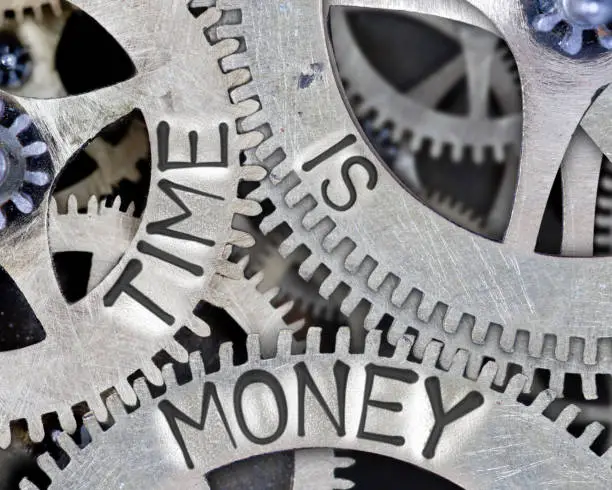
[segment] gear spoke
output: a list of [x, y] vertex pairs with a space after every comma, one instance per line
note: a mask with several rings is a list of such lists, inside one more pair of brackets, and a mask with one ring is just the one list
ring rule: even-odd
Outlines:
[[562, 255], [587, 257], [593, 255], [595, 212], [598, 190], [598, 180], [602, 159], [602, 154], [600, 150], [582, 129], [578, 129], [571, 143], [562, 165], [561, 170], [563, 190], [563, 226]]
[[19, 103], [30, 115], [43, 134], [48, 144], [53, 160], [56, 174], [60, 173], [71, 157], [109, 125], [132, 112], [143, 101], [142, 94], [146, 91], [147, 77], [139, 77], [115, 86], [105, 88], [92, 92], [76, 96], [57, 99], [44, 99], [16, 98]]
[[430, 107], [434, 107], [438, 105], [443, 98], [448, 94], [453, 87], [457, 85], [466, 74], [466, 61], [463, 56], [458, 55], [432, 74], [423, 80], [416, 86], [410, 89], [406, 95], [411, 99], [420, 101], [424, 105]]
[[469, 114], [472, 119], [486, 119], [489, 114], [489, 100], [491, 89], [491, 74], [498, 41], [497, 37], [481, 29], [466, 25], [459, 28], [459, 36], [464, 49], [469, 95]]

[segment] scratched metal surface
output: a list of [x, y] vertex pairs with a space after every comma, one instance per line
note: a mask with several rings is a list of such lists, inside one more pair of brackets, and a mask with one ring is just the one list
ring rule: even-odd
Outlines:
[[[335, 1], [330, 4], [400, 9], [439, 15], [495, 29], [503, 35], [516, 60], [524, 89], [523, 145], [519, 180], [510, 223], [502, 243], [489, 241], [456, 226], [437, 215], [404, 190], [375, 155], [347, 108], [336, 75], [328, 41], [327, 18], [329, 5], [303, 0], [279, 4], [272, 0], [262, 0], [255, 9], [250, 2], [227, 2], [228, 8], [242, 8], [241, 30], [249, 49], [239, 57], [250, 67], [254, 80], [248, 87], [259, 95], [263, 111], [255, 119], [269, 121], [274, 135], [258, 148], [257, 155], [272, 171], [256, 197], [269, 198], [278, 209], [263, 225], [266, 231], [285, 221], [294, 232], [282, 249], [287, 253], [303, 243], [313, 253], [301, 270], [306, 277], [322, 262], [332, 271], [321, 292], [331, 294], [342, 282], [351, 288], [343, 309], [349, 314], [363, 298], [373, 305], [368, 325], [374, 327], [386, 312], [396, 319], [391, 338], [397, 340], [409, 326], [421, 331], [424, 346], [431, 337], [443, 340], [450, 351], [459, 348], [498, 360], [504, 366], [512, 359], [531, 373], [537, 366], [552, 370], [555, 383], [568, 371], [583, 374], [586, 397], [595, 397], [594, 373], [609, 372], [612, 356], [609, 278], [612, 264], [609, 258], [574, 258], [542, 256], [533, 252], [548, 195], [570, 140], [596, 90], [612, 79], [612, 62], [609, 56], [572, 60], [534, 40], [520, 0], [504, 2], [477, 0], [468, 3], [408, 0], [370, 1]], [[566, 202], [563, 210], [579, 218], [585, 210], [578, 198]], [[308, 87], [301, 89], [300, 77], [311, 74], [312, 65], [323, 67]], [[366, 159], [345, 169], [351, 174], [342, 178], [337, 169], [351, 157]], [[351, 143], [339, 152], [337, 145], [347, 137]], [[597, 122], [604, 128], [610, 124], [605, 118]], [[267, 35], [270, 31], [279, 33], [271, 40]], [[584, 174], [578, 180], [596, 178]]]
[[[598, 428], [588, 429], [580, 442], [567, 432], [566, 424], [576, 414], [566, 410], [555, 423], [540, 415], [551, 399], [545, 392], [529, 409], [516, 401], [525, 378], [514, 378], [505, 394], [489, 389], [495, 371], [486, 368], [477, 383], [459, 376], [466, 357], [458, 356], [450, 374], [436, 367], [440, 348], [429, 349], [423, 365], [405, 361], [410, 346], [402, 342], [394, 357], [378, 357], [380, 335], [369, 335], [365, 354], [348, 354], [349, 338], [346, 330], [339, 334], [336, 354], [317, 354], [318, 330], [310, 330], [308, 354], [290, 356], [291, 336], [281, 335], [277, 359], [257, 360], [257, 338], [249, 341], [249, 362], [233, 367], [230, 349], [222, 349], [220, 372], [205, 375], [196, 359], [192, 358], [193, 381], [178, 387], [170, 369], [164, 371], [169, 390], [153, 401], [141, 379], [136, 384], [141, 406], [128, 416], [116, 397], [109, 400], [116, 425], [102, 433], [94, 420], [88, 423], [94, 442], [79, 451], [67, 436], [60, 441], [72, 460], [64, 470], [53, 469], [53, 461], [45, 465], [52, 480], [51, 489], [78, 489], [87, 480], [89, 489], [168, 489], [177, 487], [199, 489], [210, 488], [201, 475], [249, 457], [298, 448], [327, 447], [371, 452], [415, 464], [467, 489], [562, 488], [608, 488], [611, 471], [606, 457], [597, 457], [588, 447]], [[296, 374], [298, 370], [313, 380], [324, 403], [309, 395], [303, 401], [303, 433], [299, 428], [300, 399]], [[314, 486], [320, 476], [314, 471], [306, 488], [339, 488]]]

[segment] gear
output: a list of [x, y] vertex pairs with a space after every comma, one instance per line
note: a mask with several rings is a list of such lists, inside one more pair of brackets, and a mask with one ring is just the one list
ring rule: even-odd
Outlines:
[[[128, 248], [140, 225], [141, 219], [135, 216], [135, 209], [133, 204], [127, 207], [126, 212], [121, 212], [122, 203], [120, 198], [115, 199], [111, 207], [107, 207], [105, 202], [99, 203], [95, 197], [90, 198], [85, 214], [80, 212], [76, 196], [71, 196], [68, 200], [67, 210], [66, 214], [60, 214], [57, 207], [57, 202], [53, 198], [49, 211], [49, 247], [52, 254], [72, 251], [87, 252], [92, 254], [92, 266], [90, 271], [87, 289], [88, 293], [104, 279], [120, 261], [123, 254]], [[110, 243], [102, 237], [112, 237]]]
[[[354, 9], [336, 8], [331, 11], [331, 28], [335, 57], [341, 77], [347, 81], [346, 90], [349, 100], [354, 101], [353, 108], [360, 119], [366, 119], [379, 131], [388, 130], [391, 140], [398, 144], [409, 137], [407, 144], [413, 153], [422, 149], [427, 141], [429, 150], [434, 157], [440, 157], [447, 146], [451, 149], [450, 156], [456, 161], [462, 160], [468, 151], [475, 162], [484, 162], [486, 149], [492, 149], [496, 161], [506, 161], [508, 147], [518, 149], [520, 144], [521, 118], [521, 99], [513, 64], [507, 60], [507, 49], [498, 47], [499, 38], [495, 35], [478, 28], [427, 15], [408, 17], [435, 29], [460, 44], [463, 51], [428, 78], [403, 94], [379, 74], [361, 50], [349, 26], [349, 17]], [[444, 98], [466, 74], [470, 87], [470, 112], [464, 116], [445, 113], [436, 108]], [[494, 119], [489, 116], [489, 91], [494, 93], [503, 110], [503, 116]]]
[[245, 69], [222, 74], [217, 61], [237, 48], [233, 41], [217, 43], [213, 48], [203, 38], [203, 29], [218, 20], [219, 13], [211, 10], [196, 19], [182, 0], [169, 5], [167, 0], [115, 0], [101, 4], [94, 0], [81, 0], [74, 2], [113, 34], [135, 62], [138, 74], [124, 83], [70, 98], [44, 100], [14, 97], [37, 124], [50, 149], [56, 176], [83, 145], [111, 123], [140, 106], [149, 127], [154, 128], [151, 145], [158, 150], [153, 157], [151, 184], [147, 204], [138, 233], [117, 265], [95, 289], [82, 300], [70, 305], [59, 290], [49, 253], [47, 223], [50, 202], [46, 198], [26, 226], [10, 226], [3, 235], [2, 267], [21, 291], [45, 331], [45, 339], [24, 349], [0, 353], [3, 374], [0, 384], [0, 445], [5, 448], [10, 443], [9, 421], [25, 418], [33, 441], [40, 441], [44, 434], [41, 415], [56, 412], [62, 427], [70, 432], [77, 429], [72, 407], [85, 400], [101, 419], [106, 413], [99, 394], [114, 385], [128, 403], [136, 396], [124, 379], [140, 368], [153, 383], [161, 382], [160, 373], [150, 358], [162, 350], [180, 361], [188, 356], [173, 335], [184, 327], [205, 336], [209, 330], [194, 317], [193, 308], [205, 296], [215, 274], [239, 278], [241, 271], [227, 261], [231, 244], [245, 244], [245, 234], [234, 231], [230, 225], [235, 214], [253, 215], [261, 211], [259, 204], [236, 198], [239, 181], [263, 178], [263, 169], [240, 167], [239, 152], [260, 142], [259, 134], [236, 135], [235, 121], [257, 110], [257, 103], [231, 105], [227, 92], [249, 76]]
[[75, 196], [80, 207], [85, 207], [91, 196], [99, 198], [112, 195], [114, 188], [124, 180], [135, 183], [141, 180], [142, 176], [138, 168], [139, 161], [150, 160], [149, 140], [146, 126], [140, 121], [136, 119], [130, 119], [128, 131], [116, 146], [99, 137], [95, 139], [85, 148], [85, 152], [97, 163], [98, 168], [82, 180], [54, 194], [61, 212], [65, 212], [69, 196]]
[[52, 13], [57, 16], [61, 16], [64, 10], [62, 0], [3, 0], [2, 10], [4, 14], [0, 19], [0, 20], [13, 19], [13, 18], [20, 22], [24, 21], [28, 13], [31, 12], [37, 20], [42, 20], [44, 16], [44, 12], [46, 8], [49, 8]]
[[577, 55], [582, 51], [585, 31], [591, 31], [596, 35], [600, 45], [607, 50], [612, 49], [612, 32], [608, 26], [612, 21], [612, 4], [607, 0], [538, 0], [540, 13], [533, 21], [533, 28], [540, 32], [551, 32], [560, 24], [565, 24], [565, 35], [559, 42], [559, 46], [562, 51], [570, 55]]
[[[114, 426], [103, 432], [95, 419], [86, 417], [85, 424], [94, 441], [82, 450], [65, 434], [57, 439], [71, 460], [61, 471], [50, 456], [42, 456], [38, 462], [51, 479], [50, 489], [80, 489], [86, 480], [89, 489], [177, 488], [209, 488], [201, 477], [218, 468], [255, 456], [300, 448], [336, 447], [380, 454], [422, 467], [466, 488], [500, 489], [535, 488], [557, 482], [565, 488], [608, 488], [611, 475], [609, 454], [599, 457], [589, 447], [603, 428], [597, 423], [590, 424], [578, 438], [566, 431], [578, 413], [573, 407], [566, 408], [554, 422], [541, 415], [553, 398], [551, 392], [543, 391], [529, 407], [516, 402], [526, 378], [519, 374], [511, 379], [504, 393], [490, 388], [497, 368], [489, 362], [475, 382], [462, 377], [466, 366], [466, 355], [458, 354], [447, 371], [438, 368], [440, 345], [434, 342], [427, 349], [422, 363], [409, 362], [410, 342], [404, 338], [390, 355], [381, 355], [381, 332], [370, 332], [364, 353], [349, 353], [349, 331], [345, 328], [337, 334], [335, 354], [320, 354], [321, 330], [312, 328], [308, 333], [306, 354], [291, 355], [291, 332], [284, 332], [279, 339], [276, 359], [260, 359], [257, 336], [248, 338], [248, 362], [234, 367], [232, 347], [226, 343], [220, 350], [220, 368], [216, 373], [206, 372], [197, 353], [190, 358], [191, 380], [179, 386], [171, 364], [163, 370], [166, 390], [155, 398], [142, 378], [133, 383], [140, 404], [128, 413], [116, 393], [107, 399]], [[22, 490], [35, 489], [30, 483], [22, 482]], [[348, 488], [348, 484], [333, 483], [339, 488]]]
[[[589, 110], [593, 95], [610, 80], [610, 60], [603, 57], [579, 61], [554, 55], [545, 45], [533, 44], [529, 26], [525, 25], [521, 1], [470, 0], [470, 5], [441, 2], [416, 3], [379, 0], [375, 6], [398, 9], [404, 6], [474, 25], [494, 23], [514, 52], [524, 91], [524, 134], [519, 175], [511, 220], [500, 243], [478, 237], [449, 223], [405, 192], [372, 151], [348, 113], [332, 67], [325, 20], [330, 12], [318, 2], [294, 0], [289, 16], [271, 0], [261, 0], [255, 9], [250, 1], [218, 0], [216, 4], [227, 13], [215, 36], [219, 39], [241, 37], [248, 48], [223, 60], [223, 68], [250, 67], [252, 80], [232, 93], [235, 103], [257, 96], [263, 110], [241, 122], [245, 131], [268, 123], [267, 140], [248, 154], [248, 164], [265, 164], [270, 176], [250, 197], [271, 202], [275, 210], [260, 226], [266, 234], [282, 224], [293, 232], [279, 248], [284, 256], [303, 245], [312, 253], [300, 266], [300, 274], [307, 279], [322, 263], [330, 272], [320, 291], [325, 298], [344, 287], [343, 313], [348, 316], [361, 303], [370, 306], [365, 328], [371, 329], [390, 319], [389, 340], [395, 344], [406, 332], [419, 332], [414, 355], [420, 356], [431, 339], [443, 341], [446, 360], [458, 350], [470, 351], [470, 372], [477, 372], [484, 357], [499, 363], [498, 382], [502, 383], [509, 366], [518, 365], [529, 378], [537, 368], [550, 371], [550, 386], [562, 392], [566, 373], [580, 374], [585, 398], [596, 398], [595, 375], [612, 371], [612, 311], [608, 306], [612, 261], [606, 259], [550, 257], [533, 253], [543, 214], [565, 151], [582, 117], [595, 119], [586, 132], [599, 145], [594, 128], [604, 136], [609, 127], [609, 110], [596, 110], [612, 92], [603, 92]], [[596, 206], [571, 195], [564, 197], [563, 213], [578, 222], [591, 216]], [[278, 50], [262, 35], [277, 31]], [[305, 41], [298, 48], [282, 51], [295, 37]], [[313, 61], [318, 67], [317, 77], [311, 77]]]

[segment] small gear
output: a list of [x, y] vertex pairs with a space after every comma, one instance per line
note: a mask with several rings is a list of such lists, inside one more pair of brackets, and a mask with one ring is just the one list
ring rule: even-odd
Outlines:
[[[349, 352], [350, 336], [347, 328], [339, 330], [334, 354], [321, 354], [321, 330], [314, 328], [308, 332], [306, 354], [292, 355], [292, 333], [284, 331], [279, 338], [275, 359], [261, 359], [257, 335], [247, 338], [248, 361], [235, 366], [232, 345], [224, 344], [220, 350], [220, 366], [217, 372], [207, 372], [198, 352], [190, 356], [190, 381], [180, 384], [171, 364], [162, 369], [166, 388], [153, 395], [142, 377], [133, 383], [139, 401], [128, 410], [115, 392], [107, 398], [111, 427], [103, 431], [93, 416], [83, 421], [93, 441], [81, 450], [67, 434], [61, 434], [57, 440], [71, 460], [61, 470], [48, 454], [38, 459], [51, 481], [50, 489], [73, 490], [87, 482], [88, 490], [210, 488], [202, 477], [220, 468], [261, 455], [296, 449], [333, 447], [380, 454], [421, 467], [466, 488], [496, 489], [536, 488], [560, 481], [564, 489], [607, 489], [612, 475], [609, 452], [600, 457], [589, 448], [603, 428], [597, 423], [590, 424], [578, 438], [567, 431], [580, 411], [568, 406], [554, 422], [543, 415], [553, 399], [553, 394], [544, 390], [528, 407], [517, 401], [526, 379], [520, 374], [512, 377], [504, 390], [492, 389], [496, 366], [487, 362], [476, 381], [464, 378], [467, 356], [458, 352], [447, 371], [439, 368], [440, 345], [435, 341], [428, 346], [422, 364], [409, 361], [411, 341], [404, 337], [395, 349], [382, 355], [381, 332], [369, 332], [364, 353]], [[323, 488], [350, 488], [350, 483], [325, 476], [323, 481], [337, 485]], [[328, 465], [312, 468], [331, 476]], [[24, 480], [22, 490], [37, 488]]]
[[29, 13], [33, 14], [35, 19], [39, 21], [43, 19], [45, 9], [49, 9], [56, 16], [61, 16], [64, 10], [63, 0], [3, 0], [2, 11], [4, 15], [0, 17], [0, 21], [13, 20], [14, 18], [17, 22], [21, 22], [26, 18]]
[[608, 0], [538, 0], [540, 13], [533, 21], [533, 26], [536, 31], [543, 32], [550, 32], [561, 24], [565, 26], [565, 34], [558, 44], [561, 50], [570, 55], [578, 55], [583, 49], [585, 32], [591, 32], [595, 34], [600, 45], [607, 50], [612, 49], [612, 31], [609, 26], [612, 21], [612, 3]]
[[18, 38], [10, 33], [6, 32], [0, 32], [0, 87], [6, 90], [16, 89], [24, 85], [31, 75], [32, 69], [32, 59], [28, 50], [23, 46]]
[[34, 124], [30, 116], [17, 106], [4, 99], [0, 99], [0, 230], [5, 229], [11, 222], [16, 221], [19, 217], [32, 214], [41, 203], [44, 195], [52, 180], [51, 159], [47, 146], [38, 129]]

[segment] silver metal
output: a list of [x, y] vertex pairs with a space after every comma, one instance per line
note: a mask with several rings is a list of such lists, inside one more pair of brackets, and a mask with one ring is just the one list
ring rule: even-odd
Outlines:
[[[248, 73], [241, 69], [225, 76], [216, 62], [237, 48], [232, 40], [209, 46], [202, 30], [219, 19], [212, 11], [195, 20], [182, 0], [80, 0], [73, 3], [93, 17], [116, 38], [135, 63], [138, 74], [124, 83], [86, 94], [59, 99], [17, 99], [40, 128], [49, 147], [57, 176], [73, 154], [106, 126], [139, 107], [147, 123], [152, 148], [160, 150], [153, 155], [151, 185], [141, 227], [118, 264], [92, 292], [76, 304], [67, 304], [55, 279], [48, 244], [49, 209], [47, 199], [27, 226], [13, 228], [3, 235], [0, 263], [23, 293], [45, 330], [46, 338], [34, 346], [0, 354], [3, 375], [0, 382], [0, 446], [6, 447], [10, 440], [9, 421], [26, 418], [32, 439], [38, 442], [44, 436], [40, 415], [57, 411], [61, 425], [70, 432], [77, 427], [70, 407], [85, 399], [101, 419], [106, 412], [99, 393], [114, 385], [127, 402], [136, 398], [125, 378], [139, 368], [155, 383], [162, 380], [150, 357], [164, 348], [173, 358], [186, 360], [187, 355], [173, 336], [183, 325], [204, 336], [209, 330], [191, 314], [197, 303], [205, 296], [215, 273], [238, 278], [240, 271], [225, 260], [231, 243], [246, 243], [245, 234], [235, 232], [230, 225], [234, 214], [257, 214], [261, 206], [236, 198], [238, 181], [263, 178], [262, 169], [239, 166], [239, 152], [261, 141], [258, 134], [236, 135], [235, 120], [256, 110], [254, 102], [232, 106], [227, 91], [248, 79]], [[132, 284], [144, 297], [125, 287], [130, 275]], [[176, 201], [164, 189], [175, 190]]]
[[[250, 163], [265, 163], [271, 174], [254, 196], [259, 199], [270, 199], [277, 210], [261, 224], [265, 233], [285, 222], [294, 232], [280, 248], [284, 256], [303, 244], [312, 252], [299, 271], [306, 279], [323, 263], [331, 272], [320, 290], [326, 298], [343, 283], [350, 289], [343, 303], [343, 313], [350, 314], [363, 299], [371, 305], [365, 327], [373, 329], [387, 312], [394, 318], [389, 339], [396, 343], [409, 327], [420, 331], [415, 353], [422, 356], [424, 347], [433, 338], [444, 341], [447, 357], [460, 348], [471, 353], [470, 369], [477, 370], [483, 357], [495, 358], [500, 366], [498, 380], [502, 380], [509, 362], [519, 364], [529, 377], [536, 368], [551, 370], [551, 386], [562, 389], [565, 372], [581, 374], [584, 391], [588, 398], [596, 397], [595, 374], [612, 370], [612, 311], [610, 304], [611, 259], [545, 257], [533, 253], [546, 202], [572, 136], [597, 90], [612, 80], [612, 56], [603, 56], [578, 62], [535, 41], [519, 0], [474, 0], [464, 3], [436, 0], [335, 0], [326, 5], [306, 0], [294, 0], [288, 12], [272, 0], [261, 0], [255, 9], [250, 1], [218, 0], [217, 7], [242, 10], [242, 24], [225, 26], [217, 32], [220, 38], [244, 36], [248, 50], [224, 59], [223, 67], [249, 66], [253, 80], [235, 92], [234, 100], [241, 101], [258, 94], [263, 110], [243, 122], [244, 129], [253, 129], [268, 121], [273, 135], [259, 146]], [[520, 169], [511, 219], [502, 243], [492, 242], [458, 228], [424, 206], [400, 186], [374, 154], [346, 108], [330, 56], [331, 49], [327, 37], [327, 16], [334, 5], [387, 8], [439, 15], [473, 24], [481, 23], [484, 14], [506, 40], [516, 60], [524, 91], [524, 127]], [[356, 189], [354, 206], [335, 210], [325, 200], [343, 206], [352, 199], [338, 169], [350, 157], [365, 157], [378, 177], [375, 186], [367, 187], [370, 178], [363, 165], [351, 169], [351, 181]], [[302, 167], [350, 135], [355, 135], [355, 143], [307, 171]], [[600, 146], [592, 127], [606, 135], [610, 117], [596, 116], [597, 121], [585, 131]], [[320, 72], [305, 89], [298, 82], [302, 75], [309, 75], [312, 63], [320, 64]], [[261, 36], [270, 32], [280, 33], [272, 40]], [[584, 179], [598, 179], [593, 175], [584, 175]]]
[[[422, 363], [409, 362], [410, 343], [404, 338], [390, 357], [379, 357], [381, 332], [371, 332], [367, 338], [365, 354], [349, 353], [349, 329], [339, 330], [334, 354], [319, 354], [321, 330], [309, 330], [306, 354], [290, 355], [292, 334], [286, 331], [279, 339], [278, 352], [275, 359], [260, 360], [257, 338], [248, 338], [248, 362], [234, 367], [231, 346], [225, 344], [220, 351], [221, 368], [216, 373], [205, 373], [197, 354], [189, 359], [194, 380], [179, 386], [170, 365], [163, 371], [167, 391], [153, 400], [143, 378], [134, 382], [140, 404], [129, 416], [115, 393], [107, 401], [114, 425], [103, 433], [93, 416], [84, 422], [94, 441], [81, 451], [67, 434], [59, 437], [59, 442], [72, 461], [61, 471], [49, 456], [42, 456], [38, 462], [51, 479], [51, 489], [68, 490], [82, 488], [85, 481], [89, 490], [133, 489], [208, 488], [202, 476], [217, 468], [258, 455], [301, 448], [325, 447], [365, 451], [399, 459], [435, 473], [467, 489], [506, 489], [546, 487], [607, 489], [612, 473], [609, 454], [598, 457], [588, 447], [603, 429], [595, 422], [577, 439], [566, 431], [578, 411], [569, 406], [554, 423], [542, 415], [553, 395], [545, 390], [529, 408], [516, 401], [525, 379], [521, 374], [513, 378], [504, 394], [490, 388], [497, 368], [489, 362], [476, 382], [462, 377], [467, 357], [458, 353], [447, 372], [436, 367], [441, 346], [434, 342], [428, 348]], [[329, 416], [315, 397], [306, 393], [303, 404], [303, 431], [299, 436], [300, 400], [296, 370], [307, 371], [328, 408]], [[460, 402], [466, 410], [431, 439], [436, 420], [432, 406], [450, 413]], [[203, 392], [211, 393], [214, 386], [217, 394], [203, 412]], [[333, 426], [332, 417], [339, 424], [344, 420], [345, 433]], [[176, 416], [192, 418], [195, 424], [179, 422]], [[24, 481], [21, 488], [28, 490], [36, 487]], [[341, 405], [346, 409], [343, 419], [339, 414]], [[346, 376], [346, 387], [338, 382]], [[285, 400], [285, 407], [274, 400]], [[332, 488], [348, 488], [343, 484]]]
[[85, 213], [80, 213], [76, 196], [72, 196], [68, 200], [66, 214], [60, 214], [54, 197], [49, 208], [49, 246], [51, 254], [66, 252], [85, 252], [93, 254], [87, 289], [89, 294], [112, 270], [119, 262], [135, 236], [142, 220], [134, 216], [135, 208], [133, 204], [129, 205], [125, 212], [121, 212], [122, 203], [120, 198], [115, 199], [111, 207], [107, 207], [105, 200], [101, 203], [94, 197], [90, 198]]
[[536, 30], [543, 32], [550, 32], [558, 25], [563, 22], [567, 24], [567, 32], [559, 44], [560, 48], [568, 54], [573, 55], [579, 54], [583, 47], [583, 37], [585, 31], [594, 31], [601, 46], [607, 49], [612, 49], [612, 33], [607, 26], [612, 20], [612, 2], [608, 0], [553, 0], [545, 12], [537, 16], [533, 21], [533, 25]]
[[[373, 124], [378, 129], [388, 125], [394, 142], [407, 141], [411, 151], [416, 153], [428, 141], [432, 156], [440, 156], [445, 148], [450, 146], [452, 159], [461, 161], [468, 152], [476, 163], [485, 160], [485, 149], [493, 150], [496, 161], [506, 161], [509, 148], [517, 150], [520, 146], [521, 124], [521, 98], [512, 64], [506, 59], [507, 51], [498, 48], [499, 36], [480, 28], [426, 15], [408, 15], [410, 19], [423, 23], [440, 32], [460, 45], [462, 52], [426, 79], [402, 94], [379, 74], [358, 46], [348, 22], [351, 8], [333, 8], [330, 14], [334, 53], [341, 77], [348, 82], [346, 89], [349, 99], [360, 99], [355, 109], [358, 117], [374, 113]], [[466, 116], [448, 114], [436, 109], [443, 98], [464, 76], [468, 79], [470, 109]], [[496, 118], [489, 117], [488, 105], [491, 90], [496, 94], [503, 108], [504, 116]]]

